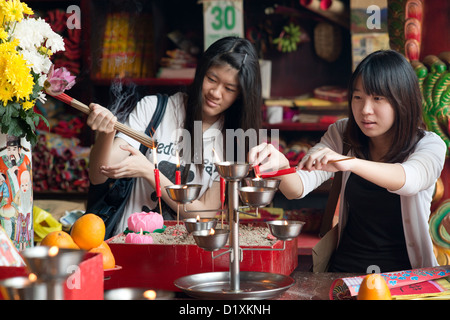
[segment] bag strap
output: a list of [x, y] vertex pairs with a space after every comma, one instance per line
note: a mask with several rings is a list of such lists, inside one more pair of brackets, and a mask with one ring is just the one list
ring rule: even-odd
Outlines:
[[[156, 108], [154, 113], [145, 132], [147, 135], [151, 137], [154, 133], [161, 122], [163, 118], [166, 108], [168, 100], [168, 96], [165, 94], [163, 95], [158, 93], [157, 95], [157, 99], [158, 99]], [[144, 155], [148, 149], [148, 147], [142, 144], [141, 144], [139, 149]]]
[[[340, 171], [335, 174], [332, 185], [327, 202], [326, 207], [324, 212], [320, 229], [319, 236], [322, 237], [332, 228], [332, 223], [338, 200], [340, 194], [340, 190], [342, 186], [342, 171]], [[343, 154], [346, 155], [350, 149], [350, 145], [344, 142], [343, 149]]]

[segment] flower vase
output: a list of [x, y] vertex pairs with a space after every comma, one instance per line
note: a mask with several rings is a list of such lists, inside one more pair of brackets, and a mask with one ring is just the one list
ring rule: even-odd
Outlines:
[[22, 138], [0, 133], [0, 223], [18, 250], [22, 250], [33, 246], [34, 231], [33, 226], [33, 193], [31, 144], [24, 138]]

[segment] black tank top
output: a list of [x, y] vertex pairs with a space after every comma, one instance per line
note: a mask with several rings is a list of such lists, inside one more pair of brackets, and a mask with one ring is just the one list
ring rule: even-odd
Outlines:
[[388, 272], [409, 269], [411, 268], [406, 247], [402, 220], [400, 196], [390, 192], [352, 173], [347, 182], [345, 192], [345, 198], [348, 208], [348, 219], [338, 247], [331, 261], [330, 272], [345, 272], [366, 273], [369, 266], [374, 265], [379, 267], [381, 272]]

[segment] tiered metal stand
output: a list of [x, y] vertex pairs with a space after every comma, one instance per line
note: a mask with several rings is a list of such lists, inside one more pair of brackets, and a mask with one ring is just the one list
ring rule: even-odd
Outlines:
[[[228, 203], [227, 207], [229, 230], [221, 229], [216, 229], [214, 235], [208, 230], [193, 231], [193, 235], [199, 247], [212, 252], [213, 259], [225, 254], [230, 253], [230, 272], [213, 272], [190, 275], [177, 279], [174, 284], [191, 297], [203, 299], [269, 299], [277, 296], [293, 285], [295, 281], [291, 277], [279, 274], [263, 272], [240, 272], [240, 263], [243, 258], [242, 250], [262, 250], [273, 251], [285, 249], [255, 248], [239, 248], [239, 213], [242, 208], [239, 207], [239, 197], [246, 206], [255, 208], [264, 207], [271, 203], [277, 190], [278, 184], [270, 186], [275, 181], [262, 179], [245, 179], [246, 186], [240, 186], [241, 182], [249, 174], [250, 164], [243, 164], [226, 162], [214, 163], [220, 175], [228, 184]], [[296, 238], [299, 234], [304, 223], [297, 221], [277, 221], [268, 223], [269, 229], [279, 240], [287, 241]], [[186, 204], [192, 202], [197, 198], [200, 186], [187, 184], [166, 187], [169, 196], [179, 204], [183, 204], [186, 212]], [[229, 237], [229, 250], [214, 256], [214, 251], [222, 249], [226, 244]], [[219, 209], [205, 211], [222, 211]]]

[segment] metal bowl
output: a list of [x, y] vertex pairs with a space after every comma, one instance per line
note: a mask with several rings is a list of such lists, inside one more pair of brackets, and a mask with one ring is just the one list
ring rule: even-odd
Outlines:
[[248, 163], [234, 163], [226, 161], [222, 162], [220, 162], [214, 163], [218, 171], [220, 176], [226, 180], [230, 180], [237, 181], [242, 179], [247, 176], [251, 165]]
[[281, 181], [280, 179], [270, 178], [266, 179], [256, 178], [252, 178], [248, 177], [244, 179], [243, 179], [245, 186], [261, 187], [278, 188]]
[[225, 246], [228, 240], [229, 235], [229, 231], [224, 229], [214, 229], [215, 234], [210, 234], [210, 230], [206, 230], [194, 231], [192, 234], [197, 245], [201, 248], [207, 251], [215, 251]]
[[187, 231], [191, 233], [195, 231], [206, 230], [210, 230], [211, 228], [215, 228], [217, 224], [217, 219], [215, 218], [199, 218], [198, 220], [195, 218], [188, 218], [183, 220]]
[[300, 233], [305, 223], [306, 222], [300, 221], [275, 220], [266, 222], [272, 235], [277, 238], [281, 240], [291, 240], [297, 237]]
[[276, 188], [245, 186], [247, 187], [242, 187], [238, 189], [239, 193], [241, 199], [244, 204], [254, 208], [260, 208], [264, 207], [268, 205], [272, 202], [274, 196], [277, 190]]
[[178, 203], [185, 204], [190, 203], [197, 199], [199, 194], [202, 187], [201, 185], [197, 184], [188, 184], [184, 185], [173, 185], [165, 187], [166, 190], [170, 198], [174, 201]]
[[174, 281], [174, 285], [179, 288], [191, 297], [204, 300], [210, 299], [215, 300], [223, 299], [228, 300], [252, 300], [271, 299], [278, 296], [290, 288], [296, 281], [292, 278], [285, 275], [265, 272], [243, 271], [240, 272], [240, 290], [236, 291], [230, 289], [231, 274], [228, 270], [224, 272], [211, 272], [189, 275], [179, 278]]
[[[44, 280], [65, 279], [72, 273], [68, 273], [69, 267], [78, 265], [82, 260], [86, 252], [87, 251], [76, 249], [66, 249], [54, 247], [42, 246], [35, 246], [37, 247], [27, 248], [21, 253], [30, 272], [35, 273], [39, 280]], [[55, 249], [55, 253], [51, 252]]]
[[13, 277], [5, 279], [0, 282], [0, 290], [5, 300], [26, 300], [30, 299], [29, 292], [30, 292], [30, 288], [32, 284], [28, 277], [23, 277], [19, 276], [17, 277]]

